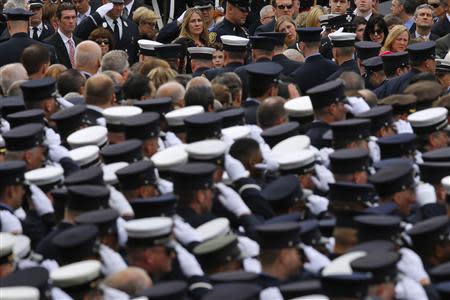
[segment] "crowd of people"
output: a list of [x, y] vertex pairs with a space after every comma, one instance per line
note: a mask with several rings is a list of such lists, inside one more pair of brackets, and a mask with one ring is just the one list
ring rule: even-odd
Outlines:
[[382, 16], [377, 0], [300, 1], [296, 0], [159, 1], [125, 0], [9, 0], [1, 4], [0, 35], [0, 299], [85, 300], [159, 299], [182, 300], [245, 300], [320, 299], [450, 300], [450, 107], [450, 0], [392, 0], [390, 13]]

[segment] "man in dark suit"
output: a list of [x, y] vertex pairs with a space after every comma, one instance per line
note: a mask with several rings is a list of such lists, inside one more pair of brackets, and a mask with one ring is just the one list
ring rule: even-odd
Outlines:
[[297, 30], [300, 42], [299, 45], [306, 58], [304, 64], [291, 74], [291, 76], [299, 87], [302, 94], [305, 94], [307, 90], [326, 81], [329, 76], [338, 70], [338, 66], [333, 62], [323, 57], [319, 52], [321, 38], [320, 34], [322, 30], [319, 26], [318, 28], [300, 28]]
[[334, 80], [338, 78], [342, 73], [350, 71], [355, 73], [360, 74], [359, 68], [356, 62], [353, 58], [355, 53], [355, 49], [354, 45], [356, 36], [356, 34], [347, 32], [336, 32], [329, 35], [331, 39], [333, 46], [332, 50], [333, 56], [336, 62], [339, 66], [339, 69], [334, 73], [328, 77], [328, 80]]
[[441, 20], [434, 24], [432, 28], [432, 33], [436, 34], [437, 36], [442, 37], [449, 33], [450, 33], [450, 1], [447, 6], [447, 12], [442, 16]]
[[126, 19], [132, 20], [133, 14], [136, 9], [144, 5], [144, 1], [142, 0], [125, 0], [124, 5], [124, 7], [122, 15], [123, 18], [128, 18]]
[[436, 69], [435, 54], [435, 47], [436, 43], [432, 41], [410, 44], [407, 49], [408, 51], [410, 61], [411, 69], [410, 71], [400, 76], [387, 81], [383, 85], [376, 89], [374, 91], [378, 98], [381, 99], [393, 94], [401, 94], [409, 84], [413, 77], [422, 72], [429, 72], [434, 74]]
[[35, 40], [42, 41], [54, 33], [53, 27], [48, 23], [42, 21], [43, 4], [42, 0], [30, 0], [29, 3], [30, 10], [35, 14], [30, 17], [30, 29], [29, 27], [30, 38], [33, 38]]
[[374, 0], [355, 0], [356, 9], [354, 11], [354, 15], [364, 17], [365, 20], [368, 21], [372, 18], [378, 15], [374, 12], [373, 8]]
[[55, 33], [44, 41], [45, 42], [55, 47], [58, 58], [61, 64], [65, 65], [69, 69], [74, 68], [75, 51], [76, 45], [82, 41], [73, 35], [76, 25], [76, 13], [75, 6], [69, 2], [62, 2], [58, 7], [56, 14], [57, 19], [58, 23], [58, 29], [56, 33]]
[[433, 24], [433, 10], [431, 6], [427, 4], [420, 4], [416, 9], [414, 14], [414, 18], [415, 22], [410, 30], [410, 39], [422, 42], [431, 40], [435, 40], [439, 38], [439, 36], [435, 34], [431, 31]]
[[84, 19], [77, 27], [74, 33], [75, 35], [83, 40], [87, 40], [91, 32], [100, 26], [112, 32], [114, 37], [116, 48], [118, 50], [123, 50], [128, 53], [130, 65], [131, 64], [137, 61], [137, 51], [138, 49], [137, 42], [139, 34], [138, 29], [136, 24], [128, 19], [124, 19], [122, 16], [122, 12], [124, 7], [124, 0], [110, 0], [112, 1], [98, 8], [96, 12], [90, 15], [89, 18]]
[[89, 15], [95, 11], [95, 10], [92, 6], [89, 0], [74, 0], [73, 2], [75, 6], [77, 13], [77, 24], [78, 26], [81, 22], [83, 20], [89, 16]]
[[436, 40], [436, 56], [439, 58], [444, 58], [450, 49], [450, 33]]
[[263, 32], [271, 32], [275, 31], [276, 19], [284, 15], [291, 17], [292, 17], [294, 13], [293, 4], [293, 0], [274, 0], [272, 1], [275, 11], [275, 18], [272, 19], [272, 21], [266, 24], [260, 26], [256, 28], [255, 33], [257, 34]]
[[[24, 49], [35, 43], [43, 44], [41, 42], [31, 39], [28, 34], [28, 25], [29, 17], [34, 13], [20, 8], [15, 8], [13, 9], [9, 9], [4, 12], [8, 18], [7, 25], [11, 38], [1, 43], [0, 44], [0, 67], [10, 63], [20, 62], [20, 58]], [[50, 45], [46, 45], [50, 52], [51, 62], [56, 64], [57, 60], [54, 47]]]

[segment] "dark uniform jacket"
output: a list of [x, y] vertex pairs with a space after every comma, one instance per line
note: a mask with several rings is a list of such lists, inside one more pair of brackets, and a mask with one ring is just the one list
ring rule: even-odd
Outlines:
[[209, 68], [205, 67], [200, 67], [202, 68], [198, 68], [196, 71], [195, 70], [192, 74], [193, 77], [197, 77], [202, 76], [205, 72], [209, 70]]
[[445, 13], [443, 17], [440, 21], [439, 21], [433, 25], [432, 29], [432, 33], [440, 37], [442, 37], [447, 34], [450, 33], [450, 23]]
[[341, 64], [336, 72], [329, 76], [327, 80], [329, 80], [329, 81], [337, 79], [342, 73], [351, 71], [352, 72], [356, 72], [354, 73], [360, 74], [360, 72], [357, 64], [355, 60], [351, 59]]
[[317, 148], [320, 149], [324, 147], [330, 147], [330, 143], [326, 140], [323, 139], [323, 135], [329, 130], [331, 129], [330, 125], [324, 122], [320, 121], [314, 121], [311, 125], [309, 129], [306, 133], [306, 135], [310, 138], [311, 142], [311, 146], [312, 145]]
[[393, 94], [401, 94], [406, 88], [409, 84], [412, 78], [418, 74], [420, 73], [420, 71], [416, 69], [411, 69], [409, 72], [395, 78], [389, 80], [384, 83], [383, 85], [376, 89], [374, 91], [378, 98], [379, 99], [381, 99]]
[[277, 63], [280, 64], [283, 68], [282, 74], [287, 76], [289, 75], [301, 66], [304, 64], [302, 63], [291, 60], [283, 54], [280, 54], [273, 56], [272, 61]]
[[39, 44], [43, 45], [49, 49], [51, 56], [51, 63], [53, 64], [58, 62], [55, 52], [55, 48], [53, 46], [36, 41], [29, 37], [28, 33], [24, 32], [14, 34], [10, 39], [0, 43], [0, 67], [8, 64], [13, 63], [20, 62], [20, 58], [24, 49], [33, 44]]
[[[136, 24], [128, 19], [123, 19], [122, 17], [118, 19], [122, 24], [122, 35], [120, 40], [115, 42], [115, 49], [123, 50], [128, 53], [130, 65], [131, 64], [137, 61], [137, 43], [139, 32]], [[104, 18], [101, 18], [99, 14], [96, 12], [83, 20], [76, 28], [74, 34], [76, 36], [83, 40], [87, 40], [91, 32], [100, 26], [110, 31], [114, 36], [113, 28], [111, 28]]]
[[195, 228], [203, 224], [216, 218], [218, 218], [213, 214], [211, 213], [199, 214], [196, 212], [191, 208], [187, 206], [179, 206], [177, 209], [177, 214], [181, 217], [190, 225]]
[[234, 72], [238, 67], [243, 66], [243, 64], [238, 62], [232, 62], [222, 68], [211, 69], [207, 71], [204, 73], [207, 79], [211, 81], [212, 80], [217, 76], [224, 73], [229, 72]]
[[58, 257], [58, 248], [54, 245], [52, 241], [54, 237], [58, 235], [60, 233], [74, 226], [73, 224], [63, 221], [56, 225], [54, 229], [39, 242], [36, 247], [36, 252], [40, 254], [46, 259], [57, 259]]
[[294, 72], [291, 75], [295, 82], [300, 88], [302, 94], [306, 94], [306, 91], [311, 88], [325, 82], [329, 76], [338, 70], [338, 66], [333, 62], [323, 57], [321, 54], [318, 53], [313, 55], [306, 58], [305, 63], [301, 66]]
[[257, 100], [252, 98], [247, 98], [242, 104], [243, 109], [244, 107], [244, 115], [246, 123], [247, 124], [257, 124], [257, 111], [260, 104], [261, 103]]
[[[46, 43], [52, 45], [55, 49], [59, 62], [65, 66], [69, 69], [75, 67], [71, 65], [69, 54], [63, 40], [58, 32], [55, 32], [55, 33], [43, 41]], [[73, 40], [75, 44], [74, 47], [83, 41], [78, 38], [79, 37], [73, 36]]]
[[225, 35], [233, 35], [245, 38], [248, 38], [249, 36], [247, 29], [245, 27], [238, 25], [236, 25], [224, 18], [222, 22], [218, 23], [211, 31], [209, 34], [209, 41], [212, 44], [216, 42], [222, 43], [221, 42], [220, 36]]
[[54, 30], [53, 28], [49, 23], [45, 22], [43, 22], [42, 25], [42, 30], [37, 40], [39, 41], [43, 41], [44, 40], [56, 32]]
[[263, 32], [274, 32], [275, 30], [276, 21], [274, 17], [273, 20], [270, 22], [266, 24], [258, 26], [255, 31], [255, 34]]

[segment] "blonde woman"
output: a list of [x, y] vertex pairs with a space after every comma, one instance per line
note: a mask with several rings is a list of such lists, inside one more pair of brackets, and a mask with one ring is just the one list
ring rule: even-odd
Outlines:
[[305, 25], [305, 27], [320, 27], [320, 19], [318, 18], [324, 14], [323, 9], [321, 6], [317, 5], [310, 9], [306, 18]]
[[172, 80], [178, 75], [178, 73], [170, 68], [161, 67], [157, 67], [152, 70], [151, 70], [147, 76], [150, 81], [154, 84], [156, 90], [163, 84]]
[[206, 24], [203, 20], [202, 14], [200, 10], [195, 8], [193, 9], [188, 9], [185, 14], [181, 27], [181, 31], [179, 36], [173, 43], [183, 45], [183, 53], [187, 54], [186, 69], [186, 73], [192, 73], [189, 54], [186, 48], [193, 47], [205, 47], [209, 46], [208, 31]]
[[385, 41], [384, 45], [381, 50], [382, 53], [389, 52], [400, 52], [405, 51], [409, 43], [410, 39], [410, 37], [408, 29], [403, 25], [395, 25], [389, 32]]
[[145, 39], [154, 40], [158, 32], [157, 24], [157, 20], [159, 18], [152, 10], [142, 6], [135, 10], [133, 14], [133, 21], [138, 25], [139, 35], [139, 39]]
[[275, 27], [275, 32], [282, 32], [286, 33], [285, 42], [285, 49], [286, 49], [291, 46], [295, 46], [297, 39], [296, 25], [294, 21], [291, 17], [287, 16], [282, 16], [277, 19]]

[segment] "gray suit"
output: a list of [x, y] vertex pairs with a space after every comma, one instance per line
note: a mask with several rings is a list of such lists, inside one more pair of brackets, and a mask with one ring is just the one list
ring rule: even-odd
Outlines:
[[443, 59], [450, 49], [450, 33], [449, 33], [444, 36], [436, 40], [436, 56]]

